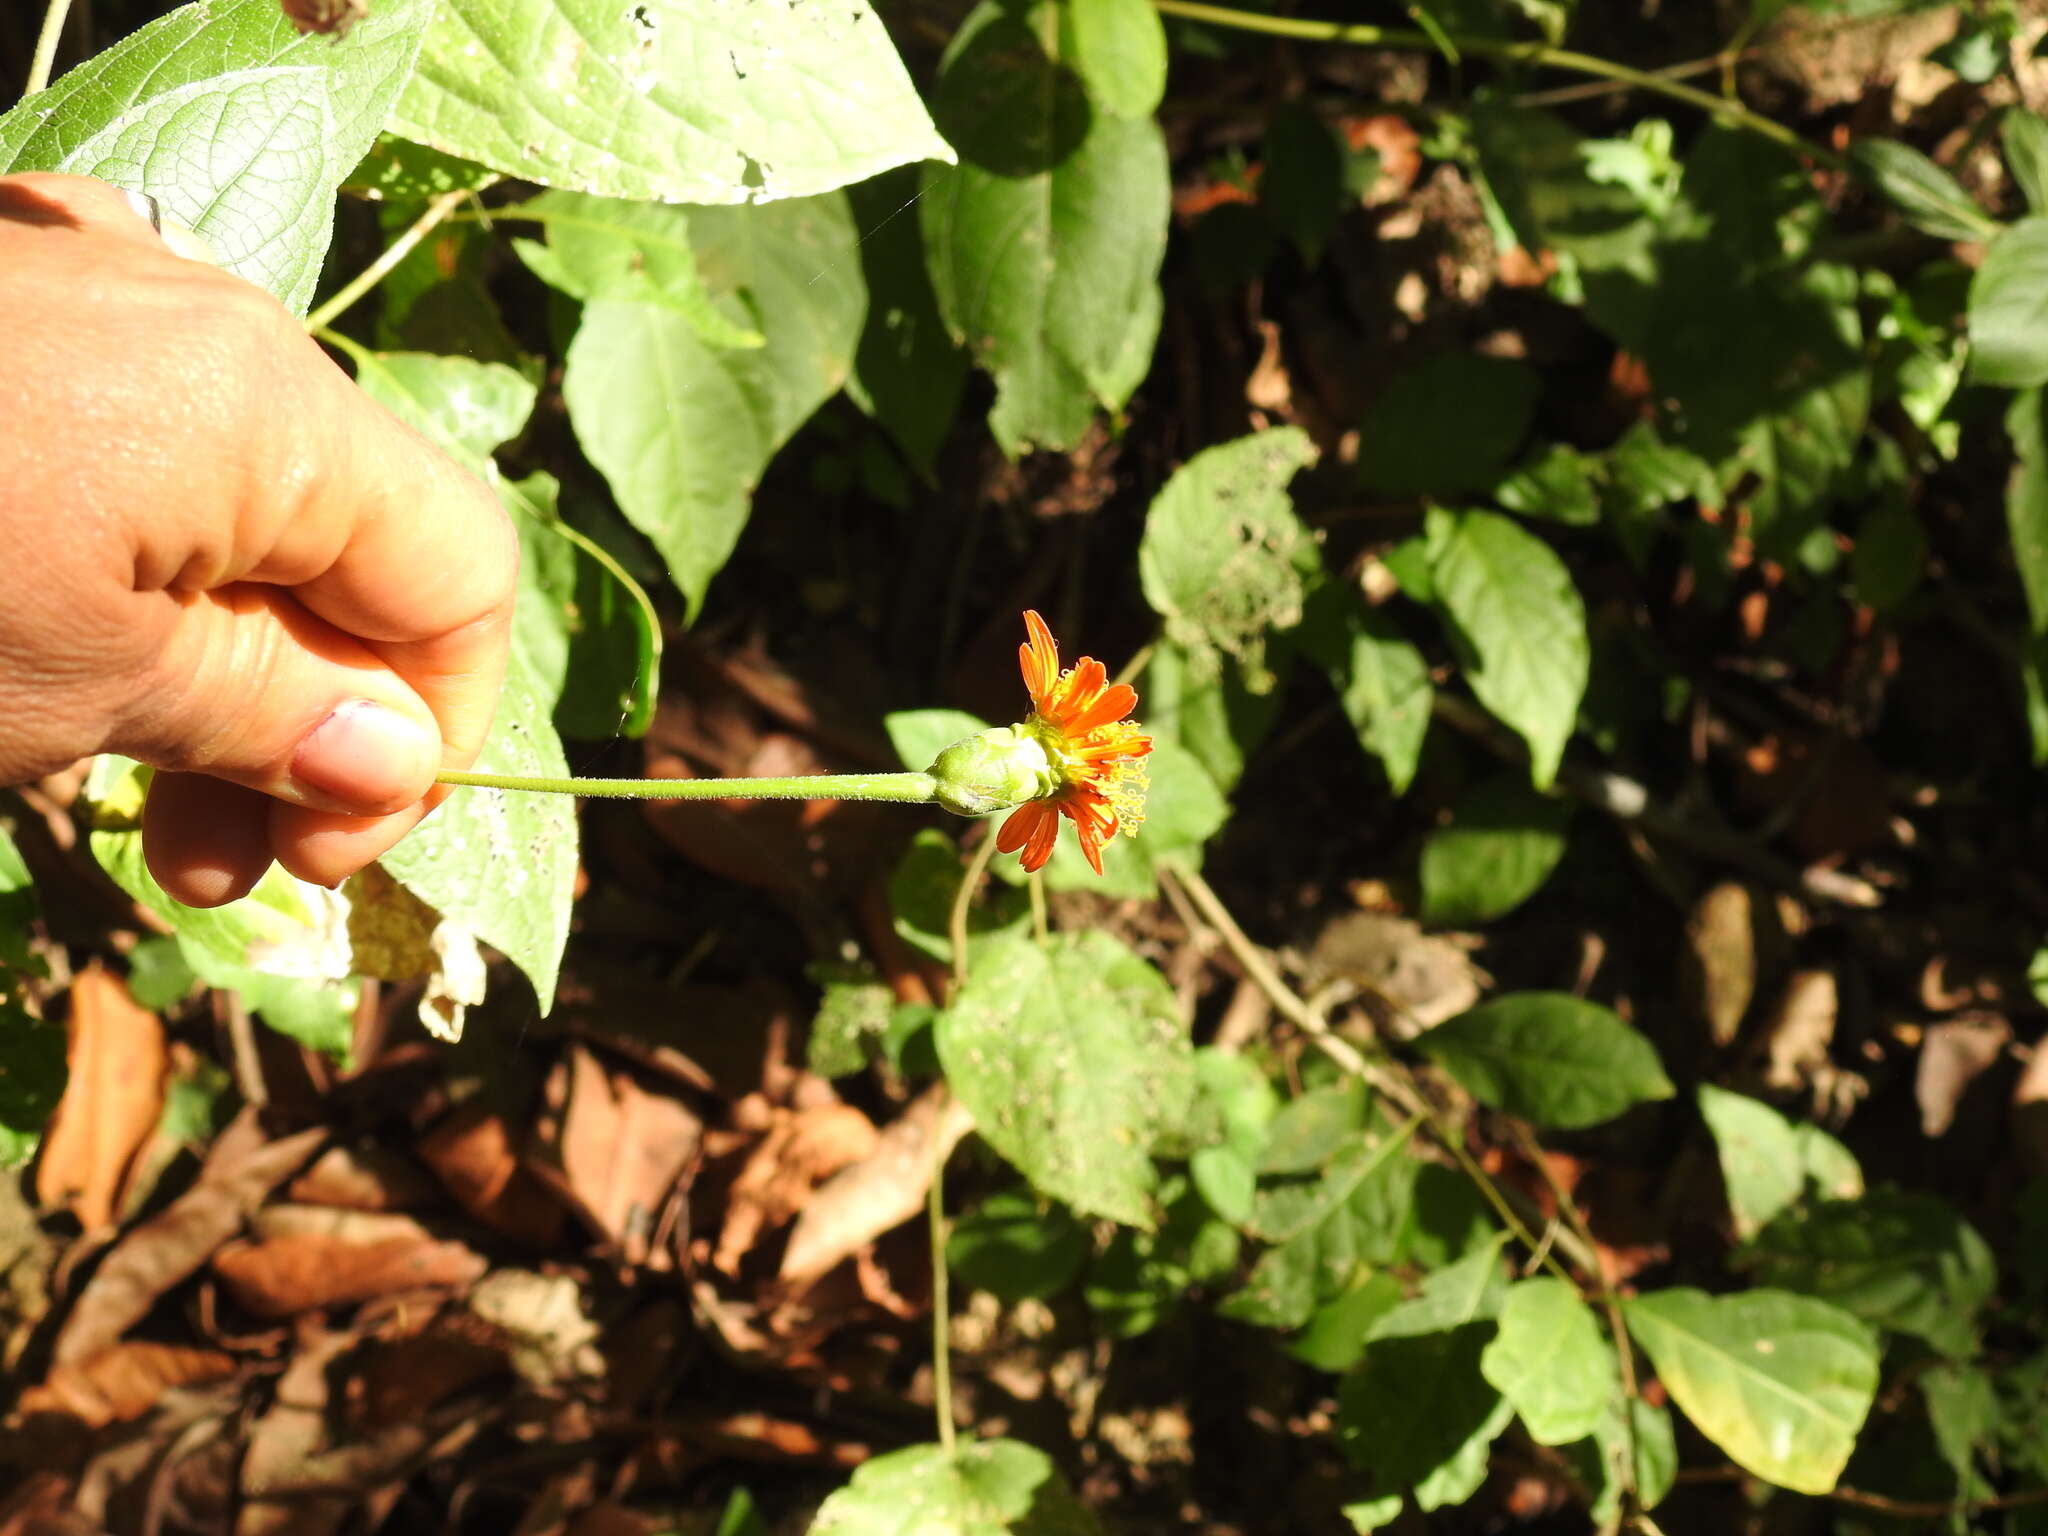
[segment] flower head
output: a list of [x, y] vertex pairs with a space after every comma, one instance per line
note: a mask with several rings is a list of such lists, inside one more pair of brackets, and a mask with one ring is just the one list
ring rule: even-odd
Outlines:
[[1038, 612], [1023, 614], [1029, 639], [1018, 654], [1034, 712], [1016, 731], [1041, 745], [1050, 769], [1050, 792], [1019, 807], [1005, 822], [997, 835], [998, 852], [1022, 852], [1021, 865], [1034, 872], [1052, 856], [1061, 815], [1074, 822], [1083, 854], [1098, 874], [1102, 873], [1101, 847], [1120, 833], [1131, 835], [1143, 819], [1147, 777], [1143, 759], [1152, 749], [1151, 739], [1126, 717], [1138, 702], [1135, 690], [1125, 683], [1110, 683], [1103, 664], [1088, 656], [1061, 672], [1056, 642]]

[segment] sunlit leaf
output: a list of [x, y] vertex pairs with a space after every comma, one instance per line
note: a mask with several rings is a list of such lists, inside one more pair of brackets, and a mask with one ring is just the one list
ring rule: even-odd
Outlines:
[[1650, 1042], [1608, 1009], [1565, 993], [1525, 992], [1503, 996], [1424, 1032], [1414, 1043], [1484, 1103], [1546, 1126], [1570, 1130], [1601, 1123], [1637, 1104], [1671, 1097], [1674, 1091]]
[[826, 6], [791, 6], [771, 0], [645, 0], [629, 6], [594, 0], [442, 0], [414, 76], [399, 103], [392, 125], [411, 139], [523, 179], [573, 190], [664, 202], [729, 203], [811, 196], [916, 160], [953, 158], [931, 124], [889, 37], [864, 0]]
[[1878, 1352], [1868, 1328], [1845, 1312], [1818, 1300], [1765, 1288], [1719, 1298], [1681, 1287], [1626, 1299], [1623, 1304], [1629, 1328], [1650, 1358], [1679, 1409], [1736, 1463], [1765, 1480], [1799, 1492], [1822, 1495], [1833, 1490], [1870, 1408], [1878, 1382]]

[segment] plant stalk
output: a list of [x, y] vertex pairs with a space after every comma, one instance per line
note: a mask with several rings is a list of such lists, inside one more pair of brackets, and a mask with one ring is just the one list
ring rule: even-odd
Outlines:
[[464, 188], [437, 195], [414, 222], [375, 260], [316, 309], [307, 315], [303, 323], [308, 333], [320, 332], [376, 286], [437, 226], [473, 195], [473, 190]]
[[23, 94], [25, 98], [46, 88], [52, 76], [55, 58], [72, 0], [49, 0], [38, 36]]
[[680, 800], [764, 799], [835, 799], [924, 805], [935, 800], [936, 782], [924, 772], [681, 779], [616, 779], [532, 777], [483, 773], [443, 772], [435, 781], [447, 785], [616, 799]]

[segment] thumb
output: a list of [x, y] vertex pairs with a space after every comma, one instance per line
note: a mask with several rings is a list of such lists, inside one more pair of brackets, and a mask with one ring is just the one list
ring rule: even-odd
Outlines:
[[359, 816], [387, 814], [411, 806], [427, 794], [442, 763], [442, 743], [434, 715], [420, 696], [371, 650], [302, 607], [282, 588], [239, 582], [209, 591], [151, 593], [149, 600], [168, 605], [167, 622], [148, 685], [109, 746], [158, 767], [210, 775], [304, 807]]

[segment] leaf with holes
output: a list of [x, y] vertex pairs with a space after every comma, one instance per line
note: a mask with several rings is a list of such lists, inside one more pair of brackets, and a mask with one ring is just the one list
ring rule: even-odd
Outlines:
[[1285, 426], [1204, 450], [1178, 469], [1150, 506], [1139, 551], [1139, 573], [1147, 601], [1163, 619], [1167, 636], [1182, 648], [1197, 676], [1217, 676], [1224, 654], [1238, 659], [1253, 692], [1268, 692], [1275, 683], [1264, 662], [1268, 635], [1301, 624], [1309, 587], [1322, 568], [1315, 542], [1294, 511], [1287, 485], [1319, 455], [1304, 431]]
[[1150, 1229], [1154, 1219], [1152, 1196], [1158, 1182], [1150, 1150], [1162, 1137], [1179, 1132], [1193, 1104], [1194, 1078], [1191, 1049], [1171, 991], [1157, 971], [1103, 932], [1059, 935], [1043, 947], [1022, 935], [997, 935], [975, 950], [970, 978], [937, 1023], [937, 1045], [948, 1083], [974, 1114], [980, 1134], [1040, 1190], [1082, 1212]]
[[[470, 787], [453, 790], [447, 801], [380, 861], [392, 875], [451, 922], [502, 951], [532, 981], [543, 1015], [552, 1008], [558, 969], [567, 938], [578, 861], [576, 807], [573, 797]], [[489, 738], [474, 768], [477, 772], [559, 778], [569, 774], [560, 741], [549, 718], [547, 695], [515, 650]]]
[[951, 161], [881, 23], [863, 0], [808, 6], [761, 0], [443, 0], [391, 126], [421, 143], [524, 179], [573, 190], [654, 201], [721, 204], [812, 196], [917, 160]]

